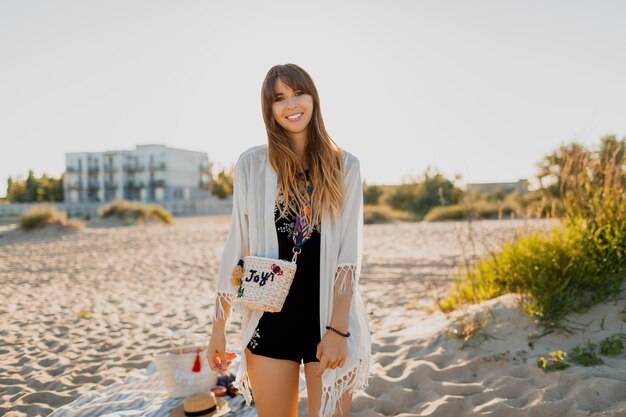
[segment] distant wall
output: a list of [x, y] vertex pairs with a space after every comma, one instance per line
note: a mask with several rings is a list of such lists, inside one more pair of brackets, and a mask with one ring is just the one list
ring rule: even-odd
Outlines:
[[[109, 203], [79, 203], [59, 202], [57, 203], [26, 203], [0, 204], [0, 218], [14, 218], [18, 217], [25, 211], [32, 207], [42, 205], [51, 205], [60, 210], [64, 211], [71, 217], [96, 217], [98, 208]], [[223, 215], [232, 213], [232, 196], [223, 200], [216, 198], [203, 201], [176, 201], [159, 204], [167, 209], [174, 215]]]

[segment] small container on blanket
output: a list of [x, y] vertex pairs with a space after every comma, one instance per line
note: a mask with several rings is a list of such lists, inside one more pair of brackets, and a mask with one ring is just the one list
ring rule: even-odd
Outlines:
[[169, 350], [155, 354], [154, 358], [156, 366], [169, 398], [176, 398], [185, 397], [195, 392], [203, 391], [208, 392], [212, 386], [216, 385], [218, 377], [217, 373], [211, 370], [206, 355], [206, 346], [187, 346], [185, 347], [173, 348]]

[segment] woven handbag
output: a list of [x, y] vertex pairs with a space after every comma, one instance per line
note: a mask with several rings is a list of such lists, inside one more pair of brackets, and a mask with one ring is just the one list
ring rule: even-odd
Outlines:
[[243, 264], [244, 275], [238, 290], [236, 300], [240, 305], [249, 309], [271, 312], [279, 312], [281, 311], [294, 278], [297, 267], [296, 261], [288, 261], [274, 258], [253, 256], [245, 256]]
[[206, 357], [206, 346], [187, 346], [185, 347], [174, 348], [154, 355], [154, 360], [164, 386], [167, 392], [168, 397], [173, 398], [185, 397], [195, 392], [203, 391], [208, 392], [217, 382], [218, 377], [217, 373], [210, 369], [208, 361]]

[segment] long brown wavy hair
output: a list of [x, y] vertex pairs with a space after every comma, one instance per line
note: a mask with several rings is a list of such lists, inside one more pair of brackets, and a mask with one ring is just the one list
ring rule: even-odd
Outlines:
[[[343, 170], [343, 160], [341, 150], [326, 131], [321, 113], [319, 95], [312, 79], [305, 70], [294, 64], [286, 64], [273, 66], [268, 72], [263, 82], [262, 91], [262, 110], [268, 138], [269, 161], [278, 175], [279, 194], [282, 190], [284, 205], [278, 204], [280, 216], [284, 216], [287, 212], [298, 213], [300, 208], [307, 204], [304, 193], [304, 169], [298, 157], [289, 145], [291, 141], [282, 127], [273, 117], [272, 106], [277, 96], [275, 86], [278, 79], [294, 90], [299, 90], [312, 96], [313, 100], [312, 116], [308, 126], [305, 157], [308, 164], [313, 185], [312, 202], [312, 216], [309, 220], [312, 225], [321, 224], [321, 211], [328, 211], [335, 222], [342, 208], [344, 197]], [[278, 202], [278, 192], [275, 200]]]

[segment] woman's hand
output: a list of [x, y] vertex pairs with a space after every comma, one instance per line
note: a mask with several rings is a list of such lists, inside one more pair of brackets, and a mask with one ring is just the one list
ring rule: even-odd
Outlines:
[[317, 377], [321, 376], [326, 368], [334, 369], [338, 367], [342, 367], [344, 365], [347, 354], [347, 342], [346, 338], [328, 330], [318, 345], [316, 356], [320, 363]]
[[214, 331], [211, 336], [208, 346], [207, 353], [207, 358], [210, 368], [214, 371], [220, 373], [226, 372], [231, 362], [237, 355], [233, 352], [226, 352], [226, 339], [225, 332]]

